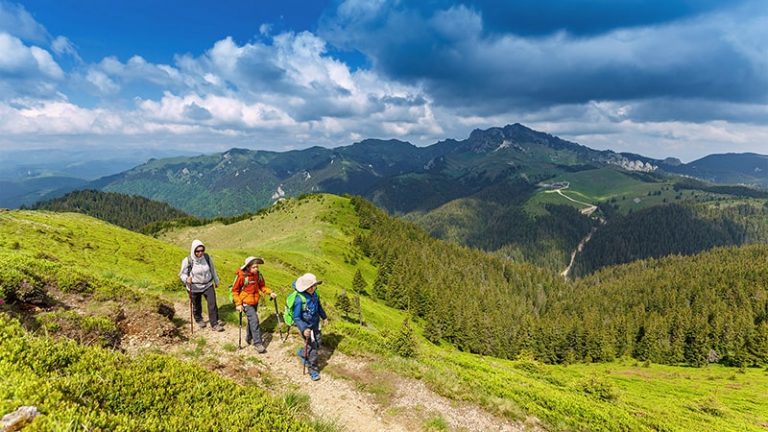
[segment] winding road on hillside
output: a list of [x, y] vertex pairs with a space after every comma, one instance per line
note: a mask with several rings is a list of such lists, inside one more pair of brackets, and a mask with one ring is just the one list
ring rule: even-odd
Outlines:
[[589, 216], [597, 210], [597, 206], [593, 205], [593, 204], [580, 201], [574, 199], [563, 193], [562, 190], [568, 188], [568, 185], [560, 188], [544, 191], [544, 193], [556, 193], [568, 200], [578, 204], [586, 206], [579, 211], [586, 216]]
[[[570, 186], [566, 184], [566, 185], [555, 189], [543, 191], [546, 193], [556, 193], [568, 200], [578, 204], [584, 205], [585, 207], [579, 210], [582, 215], [590, 216], [597, 210], [597, 206], [592, 204], [576, 200], [563, 193], [562, 190], [566, 189]], [[597, 228], [593, 228], [579, 243], [576, 248], [571, 254], [569, 265], [560, 273], [564, 278], [568, 278], [575, 262], [576, 255], [582, 251], [587, 242], [589, 242], [596, 229]]]
[[[278, 334], [265, 333], [264, 338], [267, 352], [259, 355], [251, 346], [238, 350], [238, 327], [228, 324], [223, 332], [212, 332], [210, 328], [196, 329], [190, 338], [188, 320], [179, 329], [188, 342], [155, 348], [171, 351], [181, 357], [202, 345], [202, 364], [212, 364], [209, 368], [241, 383], [255, 382], [276, 389], [294, 389], [309, 396], [309, 405], [314, 415], [326, 422], [331, 422], [347, 431], [380, 431], [405, 432], [424, 429], [427, 421], [434, 419], [448, 426], [448, 430], [497, 431], [511, 432], [539, 430], [535, 418], [524, 424], [497, 417], [472, 404], [451, 400], [436, 394], [420, 381], [399, 376], [374, 365], [372, 359], [350, 356], [323, 346], [320, 351], [321, 380], [313, 382], [305, 374], [296, 353], [302, 342], [295, 329], [286, 343], [279, 340]], [[188, 310], [188, 304], [181, 302], [174, 305], [180, 319]], [[274, 315], [268, 312], [261, 317], [274, 320]]]

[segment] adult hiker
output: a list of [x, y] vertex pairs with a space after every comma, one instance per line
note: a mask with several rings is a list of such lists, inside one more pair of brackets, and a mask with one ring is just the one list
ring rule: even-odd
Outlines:
[[309, 370], [310, 377], [314, 382], [320, 379], [318, 363], [318, 350], [321, 343], [320, 321], [322, 317], [324, 324], [327, 324], [327, 316], [323, 308], [316, 290], [321, 283], [313, 273], [306, 273], [297, 279], [293, 285], [297, 292], [293, 305], [293, 320], [305, 340], [305, 347], [300, 349], [297, 353]]
[[182, 262], [179, 277], [186, 286], [191, 300], [194, 320], [199, 328], [204, 328], [206, 324], [202, 316], [202, 297], [205, 297], [208, 308], [208, 316], [212, 331], [224, 331], [223, 326], [219, 323], [218, 310], [216, 300], [215, 289], [220, 283], [213, 260], [205, 251], [205, 245], [199, 240], [195, 239], [192, 243], [189, 256], [185, 257]]
[[245, 259], [244, 265], [237, 270], [237, 276], [232, 288], [233, 300], [236, 306], [237, 312], [245, 312], [247, 319], [247, 324], [246, 343], [249, 345], [253, 344], [257, 352], [262, 353], [266, 352], [261, 335], [257, 310], [258, 305], [261, 293], [268, 295], [274, 299], [277, 295], [266, 286], [264, 278], [260, 272], [258, 266], [264, 263], [262, 258], [251, 256]]

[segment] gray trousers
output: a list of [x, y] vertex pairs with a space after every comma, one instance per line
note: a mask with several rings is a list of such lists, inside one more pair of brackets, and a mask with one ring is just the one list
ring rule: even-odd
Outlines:
[[218, 308], [217, 308], [215, 292], [213, 285], [211, 285], [202, 292], [193, 292], [191, 293], [193, 305], [193, 312], [194, 320], [199, 323], [203, 321], [202, 312], [202, 297], [205, 296], [208, 309], [208, 315], [210, 324], [212, 327], [218, 325]]
[[308, 368], [310, 371], [319, 372], [318, 359], [318, 351], [321, 344], [321, 333], [319, 329], [316, 328], [311, 330], [314, 334], [314, 342], [312, 336], [305, 338], [305, 349], [307, 350], [305, 353], [305, 357], [309, 363]]
[[253, 345], [262, 344], [262, 340], [259, 323], [259, 318], [257, 312], [257, 305], [251, 305], [243, 304], [242, 307], [247, 317], [247, 325], [246, 342], [248, 345], [253, 344]]

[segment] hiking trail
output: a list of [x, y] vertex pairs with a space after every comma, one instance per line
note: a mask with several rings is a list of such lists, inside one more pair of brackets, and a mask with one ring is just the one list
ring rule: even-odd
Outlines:
[[[260, 387], [269, 387], [278, 398], [284, 392], [279, 389], [292, 389], [309, 397], [311, 410], [315, 416], [346, 431], [380, 431], [403, 432], [424, 429], [427, 421], [434, 418], [448, 425], [448, 430], [497, 431], [511, 432], [541, 430], [535, 417], [525, 422], [515, 422], [495, 416], [472, 404], [448, 399], [430, 391], [423, 382], [372, 368], [372, 360], [349, 356], [324, 346], [320, 350], [321, 380], [314, 382], [305, 374], [296, 352], [304, 344], [294, 327], [286, 343], [282, 341], [276, 328], [275, 334], [262, 331], [267, 353], [260, 354], [251, 346], [245, 346], [245, 316], [243, 327], [243, 349], [238, 349], [238, 326], [227, 323], [223, 332], [212, 331], [209, 326], [202, 329], [196, 327], [190, 338], [188, 304], [178, 301], [175, 305], [178, 329], [187, 342], [158, 346], [146, 341], [126, 348], [130, 351], [136, 352], [146, 349], [161, 349], [183, 358], [197, 349], [199, 364], [246, 385], [255, 379]], [[270, 313], [263, 305], [259, 309], [260, 320], [274, 319], [274, 312]], [[332, 333], [332, 323], [329, 331], [324, 333], [324, 337]]]

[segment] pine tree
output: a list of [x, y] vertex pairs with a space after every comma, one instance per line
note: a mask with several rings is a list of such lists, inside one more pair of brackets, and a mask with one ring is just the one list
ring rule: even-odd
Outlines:
[[359, 268], [358, 268], [353, 278], [352, 287], [352, 291], [357, 294], [364, 295], [368, 295], [367, 288], [367, 283], [364, 279]]
[[410, 358], [416, 356], [417, 342], [409, 319], [406, 318], [398, 332], [390, 336], [388, 343], [390, 347], [394, 352], [403, 357]]
[[343, 290], [337, 295], [337, 299], [335, 304], [336, 308], [343, 312], [345, 317], [347, 317], [351, 311], [352, 307], [350, 300], [345, 290]]

